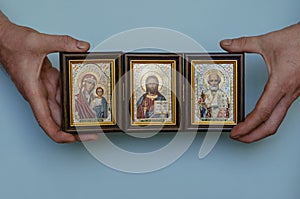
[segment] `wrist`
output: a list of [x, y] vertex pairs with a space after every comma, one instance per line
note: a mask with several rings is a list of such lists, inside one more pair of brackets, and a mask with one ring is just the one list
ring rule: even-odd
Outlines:
[[0, 9], [0, 30], [4, 29], [2, 28], [5, 24], [10, 22], [8, 18], [4, 15], [4, 14]]
[[2, 41], [4, 36], [4, 33], [6, 28], [5, 28], [7, 24], [11, 23], [8, 18], [4, 15], [2, 11], [0, 9], [0, 41]]
[[300, 21], [296, 24], [295, 25], [296, 29], [295, 27], [296, 33], [298, 35], [297, 39], [299, 40], [297, 40], [300, 45], [300, 36], [299, 38], [300, 32]]
[[5, 49], [5, 42], [7, 39], [7, 35], [10, 35], [7, 32], [8, 29], [9, 31], [9, 24], [11, 24], [11, 23], [8, 18], [4, 15], [2, 11], [0, 9], [0, 63], [4, 64], [2, 63], [3, 59], [2, 61], [2, 55], [1, 50]]
[[2, 11], [0, 9], [0, 23], [5, 20], [9, 20], [8, 19]]

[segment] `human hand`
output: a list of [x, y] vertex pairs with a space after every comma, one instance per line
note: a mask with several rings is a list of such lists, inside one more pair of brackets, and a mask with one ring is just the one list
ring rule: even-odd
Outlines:
[[249, 143], [259, 140], [271, 135], [275, 134], [286, 114], [291, 104], [299, 97], [300, 93], [300, 23], [281, 30], [272, 32], [264, 35], [251, 37], [244, 37], [236, 39], [224, 40], [220, 42], [222, 48], [230, 52], [244, 52], [257, 53], [263, 56], [268, 68], [269, 77], [263, 93], [252, 112], [245, 118], [246, 119], [231, 130], [231, 137], [242, 142]]
[[0, 61], [8, 73], [18, 89], [23, 96], [29, 103], [38, 122], [41, 127], [52, 140], [59, 143], [68, 143], [76, 141], [81, 141], [96, 140], [99, 136], [96, 134], [89, 134], [77, 136], [64, 132], [60, 130], [61, 119], [60, 94], [60, 74], [57, 69], [53, 67], [47, 57], [47, 54], [59, 51], [72, 52], [86, 52], [89, 48], [89, 44], [85, 42], [76, 40], [68, 36], [59, 36], [43, 34], [29, 28], [16, 25], [10, 22], [0, 11]]

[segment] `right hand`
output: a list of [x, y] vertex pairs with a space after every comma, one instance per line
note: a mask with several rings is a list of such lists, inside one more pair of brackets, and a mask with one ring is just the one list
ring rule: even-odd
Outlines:
[[234, 39], [225, 40], [221, 41], [221, 47], [230, 52], [244, 52], [257, 53], [263, 56], [268, 68], [269, 73], [269, 77], [263, 93], [258, 101], [254, 110], [247, 116], [245, 120], [232, 129], [231, 133], [231, 137], [242, 142], [250, 143], [259, 140], [276, 133], [288, 110], [291, 105], [300, 95], [300, 23], [281, 30], [272, 32], [264, 35], [251, 37], [245, 37]]

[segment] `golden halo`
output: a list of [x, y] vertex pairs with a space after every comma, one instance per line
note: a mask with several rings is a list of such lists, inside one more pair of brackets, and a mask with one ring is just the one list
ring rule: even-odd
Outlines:
[[90, 74], [94, 76], [95, 76], [96, 80], [96, 85], [95, 86], [98, 84], [99, 78], [97, 74], [92, 72], [85, 72], [87, 73], [81, 72], [83, 73], [79, 74], [78, 73], [77, 84], [79, 87], [80, 89], [82, 81], [82, 80], [84, 76]]
[[106, 87], [103, 87], [105, 86], [101, 84], [97, 84], [95, 87], [95, 96], [98, 96], [96, 92], [97, 88], [100, 87], [103, 89], [103, 96], [106, 95]]
[[221, 80], [219, 86], [220, 89], [223, 89], [224, 88], [226, 83], [225, 78], [226, 78], [223, 72], [222, 72], [218, 69], [212, 69], [208, 70], [208, 71], [204, 73], [203, 78], [202, 77], [203, 84], [206, 88], [208, 91], [209, 89], [208, 79], [209, 75], [213, 74], [217, 74], [220, 78]]
[[158, 73], [153, 71], [149, 71], [151, 72], [148, 72], [141, 77], [140, 82], [141, 88], [145, 93], [146, 91], [146, 79], [150, 76], [155, 76], [157, 77], [159, 82], [158, 89], [159, 93], [162, 89], [163, 85], [163, 81], [161, 75]]
[[95, 87], [97, 85], [100, 79], [99, 74], [94, 71], [93, 72], [93, 68], [95, 64], [86, 64], [82, 66], [82, 67], [78, 73], [75, 77], [75, 85], [79, 87], [77, 88], [81, 88], [81, 86], [82, 80], [85, 75], [90, 74], [96, 77], [96, 83]]

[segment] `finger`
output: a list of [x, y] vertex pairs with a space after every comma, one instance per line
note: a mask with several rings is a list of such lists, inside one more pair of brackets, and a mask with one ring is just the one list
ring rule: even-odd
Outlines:
[[254, 142], [269, 136], [275, 134], [281, 123], [285, 117], [288, 110], [293, 101], [288, 98], [289, 97], [284, 97], [278, 104], [272, 114], [270, 118], [265, 122], [248, 134], [237, 139], [242, 142], [249, 143]]
[[220, 42], [220, 46], [225, 50], [231, 52], [243, 52], [260, 53], [261, 51], [261, 49], [259, 43], [259, 36], [255, 36], [253, 37], [244, 37], [233, 39], [229, 39], [223, 40]]
[[[58, 105], [61, 106], [61, 83], [59, 80], [56, 91], [56, 95], [55, 99]], [[60, 78], [60, 75], [59, 76]]]
[[89, 141], [95, 141], [99, 139], [99, 135], [95, 133], [93, 134], [81, 134], [75, 135], [75, 139], [80, 142]]
[[58, 85], [60, 81], [59, 80], [59, 73], [57, 69], [52, 67], [51, 64], [47, 58], [44, 60], [43, 69], [41, 75], [41, 80], [43, 81], [43, 85], [45, 86], [47, 95], [46, 95], [52, 118], [59, 127], [61, 123], [61, 108], [59, 103], [57, 102], [56, 97]]
[[44, 94], [42, 92], [41, 94], [41, 89], [37, 88], [32, 88], [29, 93], [31, 97], [29, 98], [29, 102], [32, 108], [34, 114], [38, 122], [41, 127], [52, 140], [59, 143], [67, 143], [74, 142], [76, 138], [72, 135], [68, 133], [66, 133], [60, 130], [60, 128], [53, 119], [51, 115], [51, 114], [47, 100]]
[[278, 83], [273, 80], [269, 80], [266, 86], [262, 95], [253, 111], [247, 116], [244, 122], [242, 122], [234, 128], [233, 128], [231, 132], [231, 136], [234, 140], [240, 137], [248, 134], [263, 123], [269, 119], [272, 114], [273, 111], [285, 94], [283, 92], [279, 92], [282, 90], [278, 84]]
[[[47, 58], [44, 60], [43, 69], [41, 74], [41, 78], [44, 83], [45, 86], [48, 94], [48, 99], [47, 99], [50, 110], [50, 111], [52, 118], [59, 127], [61, 123], [61, 109], [60, 105], [57, 100], [57, 96], [60, 96], [60, 91], [59, 87], [60, 83], [59, 78], [59, 73], [57, 69], [52, 67], [51, 64]], [[94, 141], [98, 139], [98, 135], [96, 134], [83, 134], [79, 136], [74, 136], [74, 138], [78, 141]]]
[[42, 36], [42, 46], [45, 51], [46, 54], [56, 52], [62, 51], [65, 52], [84, 52], [88, 50], [90, 46], [88, 42], [77, 40], [69, 36], [65, 35], [61, 36], [62, 35], [55, 35], [41, 34]]

